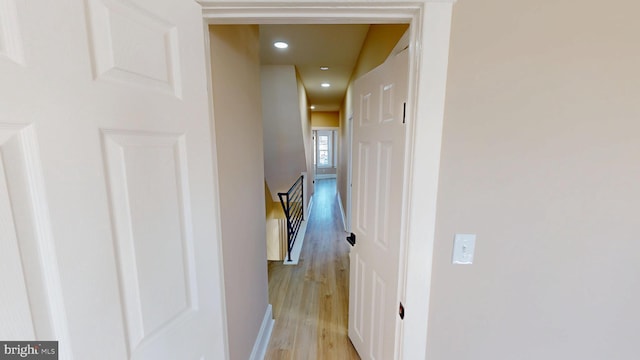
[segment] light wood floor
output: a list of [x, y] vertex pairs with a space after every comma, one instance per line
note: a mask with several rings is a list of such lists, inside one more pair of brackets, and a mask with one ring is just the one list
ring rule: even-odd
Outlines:
[[279, 262], [269, 262], [269, 300], [273, 307], [275, 324], [265, 359], [275, 360], [286, 359], [296, 360], [303, 359], [360, 359], [347, 336], [348, 316], [349, 246], [345, 238], [335, 187], [335, 179], [316, 180], [314, 200], [299, 264], [286, 266]]

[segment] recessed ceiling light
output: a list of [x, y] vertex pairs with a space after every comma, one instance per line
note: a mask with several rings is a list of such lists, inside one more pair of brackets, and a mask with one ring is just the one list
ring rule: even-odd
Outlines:
[[288, 44], [286, 42], [278, 41], [273, 44], [276, 48], [280, 49], [284, 49], [288, 48]]
[[321, 65], [320, 70], [325, 71], [329, 70], [329, 67], [327, 66], [322, 66]]
[[320, 84], [322, 85], [321, 86], [325, 88], [327, 88], [331, 86], [330, 83], [324, 82]]
[[312, 110], [314, 110], [316, 108], [315, 105], [311, 105], [310, 108]]

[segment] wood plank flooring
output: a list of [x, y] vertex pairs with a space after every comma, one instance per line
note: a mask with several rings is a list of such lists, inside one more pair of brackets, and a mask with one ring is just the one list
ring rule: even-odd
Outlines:
[[300, 260], [298, 266], [284, 265], [280, 262], [269, 262], [269, 300], [273, 307], [275, 324], [265, 359], [273, 360], [328, 359], [360, 359], [347, 336], [348, 318], [349, 246], [345, 239], [346, 235], [343, 228], [337, 196], [335, 179], [316, 180], [313, 208], [311, 212]]

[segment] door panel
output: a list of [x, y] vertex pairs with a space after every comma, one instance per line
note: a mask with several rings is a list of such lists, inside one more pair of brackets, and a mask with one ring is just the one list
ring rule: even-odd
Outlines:
[[217, 238], [211, 133], [209, 122], [201, 8], [193, 1], [153, 0], [60, 0], [54, 6], [43, 0], [23, 2], [0, 0], [0, 178], [0, 281], [13, 291], [0, 293], [0, 338], [19, 340], [60, 340], [60, 359], [216, 359], [225, 357], [223, 303]]
[[22, 235], [27, 236], [24, 232], [32, 229], [34, 225], [19, 221], [21, 217], [27, 215], [25, 211], [30, 201], [26, 195], [23, 184], [29, 184], [24, 171], [26, 166], [24, 154], [21, 150], [20, 134], [22, 129], [16, 127], [0, 128], [0, 152], [1, 156], [0, 167], [0, 248], [0, 274], [2, 274], [3, 284], [0, 296], [0, 324], [11, 324], [11, 327], [0, 327], [0, 339], [32, 338], [35, 336], [34, 317], [32, 310], [35, 306], [31, 306], [26, 274], [29, 263], [23, 264], [18, 234], [22, 231]]
[[[364, 320], [365, 302], [364, 298], [365, 272], [365, 268], [364, 263], [357, 253], [350, 257], [351, 265], [350, 269], [351, 269], [350, 293], [349, 326], [349, 335], [352, 340], [352, 342], [360, 344], [364, 342]], [[351, 303], [355, 304], [352, 307]]]
[[[398, 170], [393, 168], [393, 154], [394, 144], [389, 141], [382, 141], [378, 143], [378, 153], [377, 157], [378, 161], [376, 165], [378, 169], [378, 176], [376, 192], [376, 198], [377, 202], [375, 208], [377, 212], [375, 216], [376, 220], [376, 228], [374, 241], [379, 247], [381, 251], [389, 251], [389, 245], [391, 235], [389, 225], [390, 216], [388, 204], [390, 203], [392, 195], [398, 194], [392, 194], [391, 179], [393, 171]], [[395, 232], [393, 235], [398, 236]]]
[[64, 309], [60, 292], [58, 268], [55, 257], [50, 255], [54, 252], [46, 197], [44, 193], [41, 165], [35, 127], [5, 123], [0, 125], [0, 250], [0, 272], [4, 290], [0, 294], [0, 325], [0, 339], [12, 340], [31, 339], [37, 335], [43, 338], [54, 338], [54, 334], [64, 334], [66, 330], [63, 320]]
[[369, 182], [371, 178], [369, 168], [370, 160], [370, 147], [369, 143], [362, 141], [357, 142], [358, 152], [358, 162], [353, 162], [359, 166], [356, 168], [357, 174], [355, 178], [358, 182], [357, 186], [354, 186], [356, 194], [356, 200], [357, 207], [355, 207], [356, 219], [355, 227], [358, 235], [367, 237], [369, 234], [369, 229], [368, 222], [370, 221], [369, 216], [372, 212], [370, 207], [371, 203], [370, 185]]
[[93, 71], [96, 79], [129, 83], [163, 91], [181, 98], [181, 89], [178, 41], [176, 25], [131, 2], [108, 0], [87, 0], [88, 20], [90, 32], [90, 41], [93, 59]]
[[20, 34], [20, 25], [17, 8], [16, 0], [2, 0], [0, 3], [0, 56], [4, 57], [13, 61], [18, 64], [24, 64], [22, 38]]
[[[193, 249], [192, 222], [189, 203], [188, 174], [184, 136], [168, 134], [118, 132], [103, 132], [105, 160], [109, 181], [109, 193], [117, 250], [120, 290], [123, 296], [127, 327], [129, 352], [133, 352], [143, 342], [152, 337], [159, 338], [174, 323], [193, 315], [197, 307], [197, 290], [194, 277], [195, 269]], [[156, 299], [164, 299], [161, 303]]]
[[352, 209], [354, 216], [354, 231], [357, 237], [357, 241], [350, 254], [351, 261], [349, 319], [349, 336], [362, 358], [371, 359], [393, 359], [397, 316], [399, 255], [404, 166], [405, 126], [403, 122], [403, 105], [406, 100], [408, 60], [406, 51], [390, 59], [380, 66], [357, 80], [354, 86], [354, 120], [353, 141], [356, 151], [353, 160], [353, 190], [355, 197]]
[[379, 276], [377, 272], [374, 269], [371, 274], [372, 276], [372, 288], [370, 301], [371, 315], [371, 325], [369, 343], [369, 352], [374, 359], [382, 359], [385, 343], [385, 320], [385, 316], [381, 316], [385, 311], [386, 307], [385, 300], [387, 297], [386, 281]]

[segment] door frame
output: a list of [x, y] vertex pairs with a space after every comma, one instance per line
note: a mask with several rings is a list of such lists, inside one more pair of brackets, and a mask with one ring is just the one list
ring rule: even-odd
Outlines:
[[[312, 126], [312, 133], [314, 137], [312, 140], [315, 144], [316, 157], [319, 157], [318, 152], [319, 150], [317, 146], [317, 133], [320, 131], [327, 131], [332, 133], [331, 145], [332, 149], [331, 151], [332, 159], [332, 166], [337, 167], [339, 160], [339, 151], [338, 146], [336, 143], [337, 139], [337, 135], [339, 131], [339, 127], [330, 127], [316, 126]], [[314, 171], [316, 172], [314, 175], [314, 180], [317, 180], [317, 170], [319, 167], [317, 163], [314, 166]]]
[[351, 225], [352, 221], [352, 165], [353, 145], [352, 147], [353, 139], [353, 110], [347, 116], [347, 123], [345, 124], [346, 150], [347, 154], [346, 183], [347, 181], [346, 190], [346, 213], [345, 217], [343, 221], [345, 228], [345, 232], [350, 233], [352, 229]]
[[[216, 0], [195, 0], [202, 8], [208, 88], [210, 95], [212, 90], [209, 51], [208, 26], [214, 24], [343, 24], [410, 23], [409, 81], [407, 115], [407, 138], [405, 150], [404, 188], [400, 248], [400, 259], [398, 298], [405, 305], [407, 315], [404, 321], [396, 321], [396, 359], [409, 358], [426, 359], [430, 292], [431, 284], [437, 196], [447, 71], [452, 10], [455, 0], [428, 0], [409, 2], [398, 0], [366, 2], [362, 0], [346, 3], [338, 1], [248, 0], [238, 3]], [[210, 118], [214, 122], [212, 97], [209, 96]], [[214, 153], [214, 167], [217, 177], [217, 161]], [[225, 339], [226, 352], [228, 356], [228, 339]], [[221, 204], [217, 203], [215, 209], [219, 212]], [[218, 246], [222, 246], [218, 235]], [[215, 133], [213, 139], [215, 153]]]

